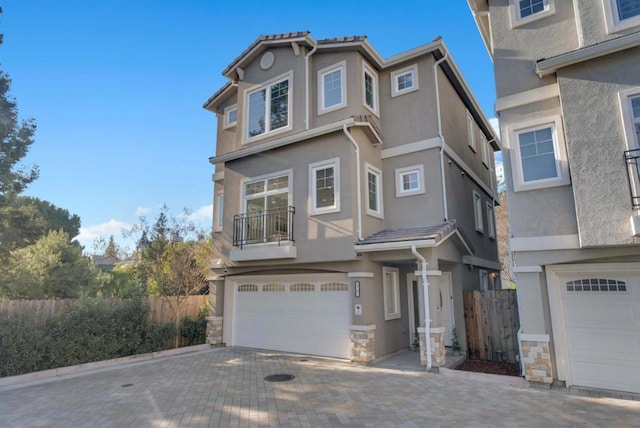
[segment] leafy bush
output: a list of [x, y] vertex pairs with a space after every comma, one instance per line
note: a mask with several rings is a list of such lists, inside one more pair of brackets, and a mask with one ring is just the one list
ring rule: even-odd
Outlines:
[[184, 346], [189, 346], [203, 344], [206, 342], [206, 331], [207, 321], [206, 319], [210, 312], [211, 308], [209, 304], [205, 303], [200, 309], [199, 315], [195, 320], [189, 317], [184, 317], [182, 321], [182, 325], [180, 329], [180, 334], [185, 340]]
[[23, 313], [0, 324], [0, 376], [15, 375], [34, 371], [79, 364], [149, 352], [164, 349], [165, 345], [176, 333], [173, 325], [158, 326], [149, 320], [149, 308], [139, 299], [125, 300], [118, 304], [109, 304], [98, 299], [81, 301], [77, 304], [56, 314], [43, 325], [37, 325], [29, 314]]

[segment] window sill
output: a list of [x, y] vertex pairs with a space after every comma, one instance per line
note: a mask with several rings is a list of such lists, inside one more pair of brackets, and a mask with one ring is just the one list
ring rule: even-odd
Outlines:
[[391, 95], [392, 99], [393, 98], [407, 94], [413, 92], [417, 91], [420, 89], [417, 87], [413, 87], [415, 88], [412, 88], [400, 91], [393, 91], [393, 93]]
[[385, 314], [385, 321], [389, 321], [402, 318], [401, 317], [401, 314], [397, 313], [393, 313], [395, 314]]
[[342, 103], [334, 106], [323, 109], [320, 109], [318, 112], [318, 116], [319, 116], [332, 112], [348, 107], [346, 103]]
[[276, 129], [278, 130], [270, 131], [270, 132], [253, 137], [249, 138], [245, 138], [243, 142], [244, 145], [262, 141], [267, 139], [273, 136], [285, 133], [292, 130], [292, 126], [289, 126], [285, 127]]
[[514, 192], [518, 192], [543, 189], [564, 186], [571, 185], [570, 179], [566, 178], [567, 179], [554, 179], [540, 180], [536, 182], [521, 183], [514, 180]]

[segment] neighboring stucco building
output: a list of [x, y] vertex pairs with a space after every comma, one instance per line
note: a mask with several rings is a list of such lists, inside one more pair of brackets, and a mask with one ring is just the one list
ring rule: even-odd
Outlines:
[[511, 248], [517, 280], [524, 363], [527, 380], [548, 383], [557, 380], [573, 385], [640, 393], [640, 234], [638, 165], [640, 128], [640, 0], [523, 0], [468, 0], [488, 50], [494, 61], [497, 93], [496, 112], [500, 120], [511, 226]]
[[[362, 362], [420, 343], [418, 329], [424, 334], [425, 311], [430, 322], [432, 341], [422, 341], [421, 361], [427, 366], [444, 363], [445, 344], [451, 344], [454, 325], [465, 349], [462, 293], [464, 289], [492, 288], [498, 271], [494, 216], [495, 188], [493, 152], [500, 149], [497, 139], [441, 39], [384, 60], [363, 36], [317, 40], [307, 32], [261, 36], [222, 72], [229, 81], [203, 105], [218, 117], [216, 155], [209, 160], [214, 166], [214, 238], [224, 258], [213, 268], [218, 275], [215, 324], [222, 335], [215, 343], [340, 357]], [[424, 297], [422, 283], [429, 282], [429, 293]]]

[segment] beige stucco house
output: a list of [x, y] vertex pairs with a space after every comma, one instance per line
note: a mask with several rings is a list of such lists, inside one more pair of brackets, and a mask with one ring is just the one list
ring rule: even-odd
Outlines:
[[640, 393], [640, 235], [638, 163], [640, 136], [640, 0], [635, 0], [468, 0], [494, 65], [497, 93], [496, 112], [500, 120], [512, 234], [510, 244], [516, 273], [522, 333], [520, 337], [527, 380], [549, 384], [556, 380], [572, 385]]
[[[216, 282], [216, 343], [346, 358], [363, 363], [407, 347], [421, 348], [420, 357], [425, 366], [444, 364], [445, 345], [451, 346], [454, 326], [463, 350], [466, 346], [462, 294], [465, 289], [492, 288], [498, 269], [494, 219], [495, 185], [493, 153], [500, 144], [441, 39], [384, 60], [363, 36], [317, 40], [308, 32], [260, 36], [222, 72], [229, 81], [203, 105], [218, 118], [216, 153], [209, 161], [214, 165], [214, 236], [223, 257], [213, 267], [219, 278]], [[430, 341], [424, 341], [425, 319], [429, 320]]]

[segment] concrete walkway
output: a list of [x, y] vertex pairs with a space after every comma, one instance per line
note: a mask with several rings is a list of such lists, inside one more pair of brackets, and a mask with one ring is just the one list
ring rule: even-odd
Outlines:
[[[0, 388], [0, 427], [7, 427], [253, 427], [269, 426], [298, 427], [341, 426], [384, 427], [467, 426], [561, 426], [609, 427], [640, 426], [640, 401], [578, 396], [556, 390], [546, 391], [440, 374], [378, 367], [360, 367], [344, 361], [234, 348], [220, 348], [186, 355], [115, 367], [94, 372], [27, 385]], [[264, 376], [281, 373], [294, 375], [296, 379], [286, 382], [272, 383], [264, 381]]]

